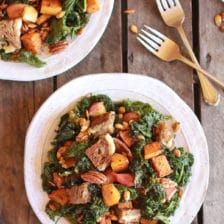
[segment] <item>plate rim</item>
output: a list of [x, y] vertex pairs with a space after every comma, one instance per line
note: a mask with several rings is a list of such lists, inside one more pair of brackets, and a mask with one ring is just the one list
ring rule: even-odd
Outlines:
[[[195, 213], [198, 212], [205, 199], [207, 190], [208, 189], [209, 179], [210, 170], [209, 155], [207, 140], [203, 129], [200, 122], [192, 109], [187, 105], [185, 101], [181, 99], [181, 97], [166, 84], [163, 82], [157, 79], [153, 78], [149, 76], [145, 76], [140, 74], [122, 73], [96, 73], [94, 74], [90, 74], [75, 78], [59, 88], [48, 97], [40, 107], [37, 111], [33, 117], [31, 122], [27, 130], [25, 141], [24, 160], [24, 181], [25, 185], [26, 193], [29, 203], [39, 220], [40, 220], [40, 218], [36, 211], [33, 209], [33, 205], [31, 203], [30, 196], [28, 192], [28, 185], [26, 176], [27, 168], [26, 170], [27, 160], [27, 147], [29, 136], [29, 134], [39, 114], [41, 114], [45, 107], [48, 103], [58, 92], [62, 91], [67, 88], [71, 84], [79, 79], [87, 79], [90, 77], [94, 79], [96, 77], [105, 79], [105, 76], [109, 77], [113, 76], [126, 76], [127, 79], [132, 78], [141, 78], [145, 79], [152, 80], [160, 85], [161, 85], [172, 93], [179, 101], [181, 101], [183, 106], [191, 113], [192, 117], [197, 124], [197, 127], [201, 128], [200, 133], [206, 146], [204, 150], [207, 163], [207, 166], [205, 167], [206, 175], [204, 186], [204, 190], [201, 194], [200, 202], [198, 203], [197, 212], [195, 209]], [[191, 216], [191, 222], [192, 222], [195, 216]]]
[[[96, 37], [94, 40], [92, 45], [85, 52], [82, 57], [79, 58], [75, 63], [71, 62], [65, 66], [58, 70], [54, 70], [50, 72], [47, 72], [46, 76], [45, 74], [48, 67], [46, 66], [42, 68], [36, 68], [31, 66], [31, 70], [32, 69], [38, 70], [36, 71], [41, 71], [41, 69], [44, 69], [40, 74], [35, 76], [33, 75], [29, 77], [28, 75], [21, 77], [20, 74], [14, 74], [18, 72], [12, 72], [5, 74], [1, 74], [0, 72], [0, 80], [4, 80], [20, 82], [29, 82], [34, 81], [43, 80], [57, 76], [62, 75], [63, 73], [76, 66], [86, 58], [93, 50], [99, 42], [103, 36], [109, 24], [112, 14], [114, 8], [114, 4], [115, 0], [109, 0], [111, 1], [103, 0], [104, 4], [108, 4], [107, 13], [106, 19], [103, 22], [97, 33]], [[23, 62], [24, 66], [30, 66], [30, 65], [25, 64]], [[76, 37], [73, 41], [74, 42], [76, 41]], [[12, 63], [17, 63], [15, 62], [9, 62]], [[22, 67], [20, 72], [21, 73], [22, 71]], [[11, 66], [9, 65], [11, 64], [7, 65], [5, 66]], [[29, 72], [29, 70], [26, 71]], [[1, 58], [0, 61], [1, 63]]]

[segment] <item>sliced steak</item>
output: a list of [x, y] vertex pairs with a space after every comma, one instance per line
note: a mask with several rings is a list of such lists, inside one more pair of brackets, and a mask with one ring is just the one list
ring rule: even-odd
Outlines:
[[109, 112], [102, 115], [96, 116], [91, 119], [91, 122], [89, 132], [91, 134], [95, 136], [93, 137], [98, 137], [105, 134], [110, 133], [111, 135], [114, 131], [114, 126], [113, 126], [115, 118], [115, 113], [113, 112]]
[[72, 204], [85, 204], [90, 202], [91, 200], [91, 194], [88, 189], [89, 184], [88, 183], [84, 183], [78, 186], [77, 185], [72, 187], [71, 189], [67, 190], [69, 197], [69, 202]]
[[126, 144], [121, 141], [121, 140], [117, 138], [113, 138], [115, 144], [116, 150], [116, 152], [123, 154], [127, 156], [129, 160], [132, 160], [133, 157], [131, 151]]
[[96, 143], [87, 149], [85, 153], [86, 153], [87, 157], [90, 159], [93, 164], [99, 171], [103, 171], [110, 165], [112, 153], [113, 155], [115, 151], [115, 146], [113, 140], [113, 138], [108, 134], [99, 139]]

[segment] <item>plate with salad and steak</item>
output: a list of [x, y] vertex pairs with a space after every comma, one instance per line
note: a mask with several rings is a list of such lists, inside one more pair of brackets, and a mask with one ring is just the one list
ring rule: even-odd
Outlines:
[[1, 68], [0, 75], [0, 79], [14, 80], [19, 81], [28, 81], [44, 79], [62, 73], [78, 63], [92, 50], [103, 34], [109, 21], [113, 8], [114, 0], [43, 0], [5, 0], [0, 2], [0, 64]]
[[150, 78], [137, 75], [121, 74], [103, 74], [87, 76], [73, 80], [58, 90], [44, 103], [35, 116], [27, 132], [25, 148], [25, 184], [29, 201], [35, 213], [42, 223], [79, 223], [86, 224], [92, 223], [106, 224], [112, 223], [169, 224], [190, 224], [197, 213], [204, 199], [207, 189], [209, 173], [209, 162], [207, 144], [202, 127], [192, 111], [172, 90], [160, 81]]

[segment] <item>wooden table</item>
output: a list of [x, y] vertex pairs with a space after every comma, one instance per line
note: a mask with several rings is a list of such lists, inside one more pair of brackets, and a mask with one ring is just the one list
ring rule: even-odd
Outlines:
[[[78, 65], [60, 76], [36, 82], [22, 83], [7, 81], [0, 81], [0, 148], [1, 152], [0, 159], [0, 224], [32, 224], [39, 223], [27, 201], [24, 185], [23, 170], [24, 140], [27, 128], [34, 114], [46, 98], [58, 88], [72, 79], [85, 74], [103, 72], [121, 72], [140, 73], [144, 75], [152, 76], [165, 82], [193, 109], [201, 121], [207, 136], [210, 154], [210, 184], [205, 202], [193, 224], [222, 224], [224, 215], [224, 150], [224, 103], [222, 98], [219, 107], [206, 106], [201, 97], [198, 81], [193, 71], [184, 65], [176, 62], [169, 64], [159, 60], [147, 52], [142, 46], [137, 43], [135, 35], [129, 32], [128, 27], [132, 24], [136, 24], [139, 28], [144, 24], [149, 24], [165, 33], [169, 36], [181, 42], [176, 32], [171, 28], [166, 27], [163, 23], [156, 8], [154, 0], [115, 0], [115, 6], [110, 23], [104, 35], [101, 40], [89, 56]], [[203, 67], [207, 69], [211, 72], [218, 75], [219, 78], [224, 80], [224, 34], [218, 31], [213, 22], [214, 15], [224, 9], [223, 4], [218, 0], [181, 0], [186, 13], [186, 17], [185, 27], [188, 37], [192, 40], [195, 51]], [[123, 12], [127, 7], [135, 9], [136, 13], [127, 17]], [[181, 224], [185, 224], [184, 219]]]

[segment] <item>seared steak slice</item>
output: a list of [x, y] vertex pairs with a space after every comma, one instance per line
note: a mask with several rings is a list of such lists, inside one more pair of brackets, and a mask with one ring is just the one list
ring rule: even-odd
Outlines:
[[86, 153], [87, 157], [90, 159], [93, 164], [99, 171], [103, 171], [110, 165], [112, 153], [113, 155], [115, 151], [115, 146], [113, 140], [113, 138], [108, 134], [99, 139], [96, 143], [87, 149], [85, 153]]
[[89, 133], [94, 135], [94, 137], [98, 137], [105, 134], [110, 133], [111, 135], [114, 131], [114, 126], [113, 126], [115, 118], [115, 113], [113, 112], [109, 112], [102, 115], [96, 116], [91, 119], [90, 130], [89, 128]]
[[116, 152], [126, 155], [129, 159], [130, 160], [132, 160], [133, 157], [131, 151], [126, 144], [121, 141], [121, 140], [117, 138], [113, 138], [115, 144], [116, 150]]
[[88, 185], [90, 184], [86, 183], [84, 183], [78, 186], [73, 186], [71, 189], [67, 190], [69, 197], [69, 202], [72, 204], [85, 204], [90, 202], [91, 200], [91, 194], [88, 190]]

